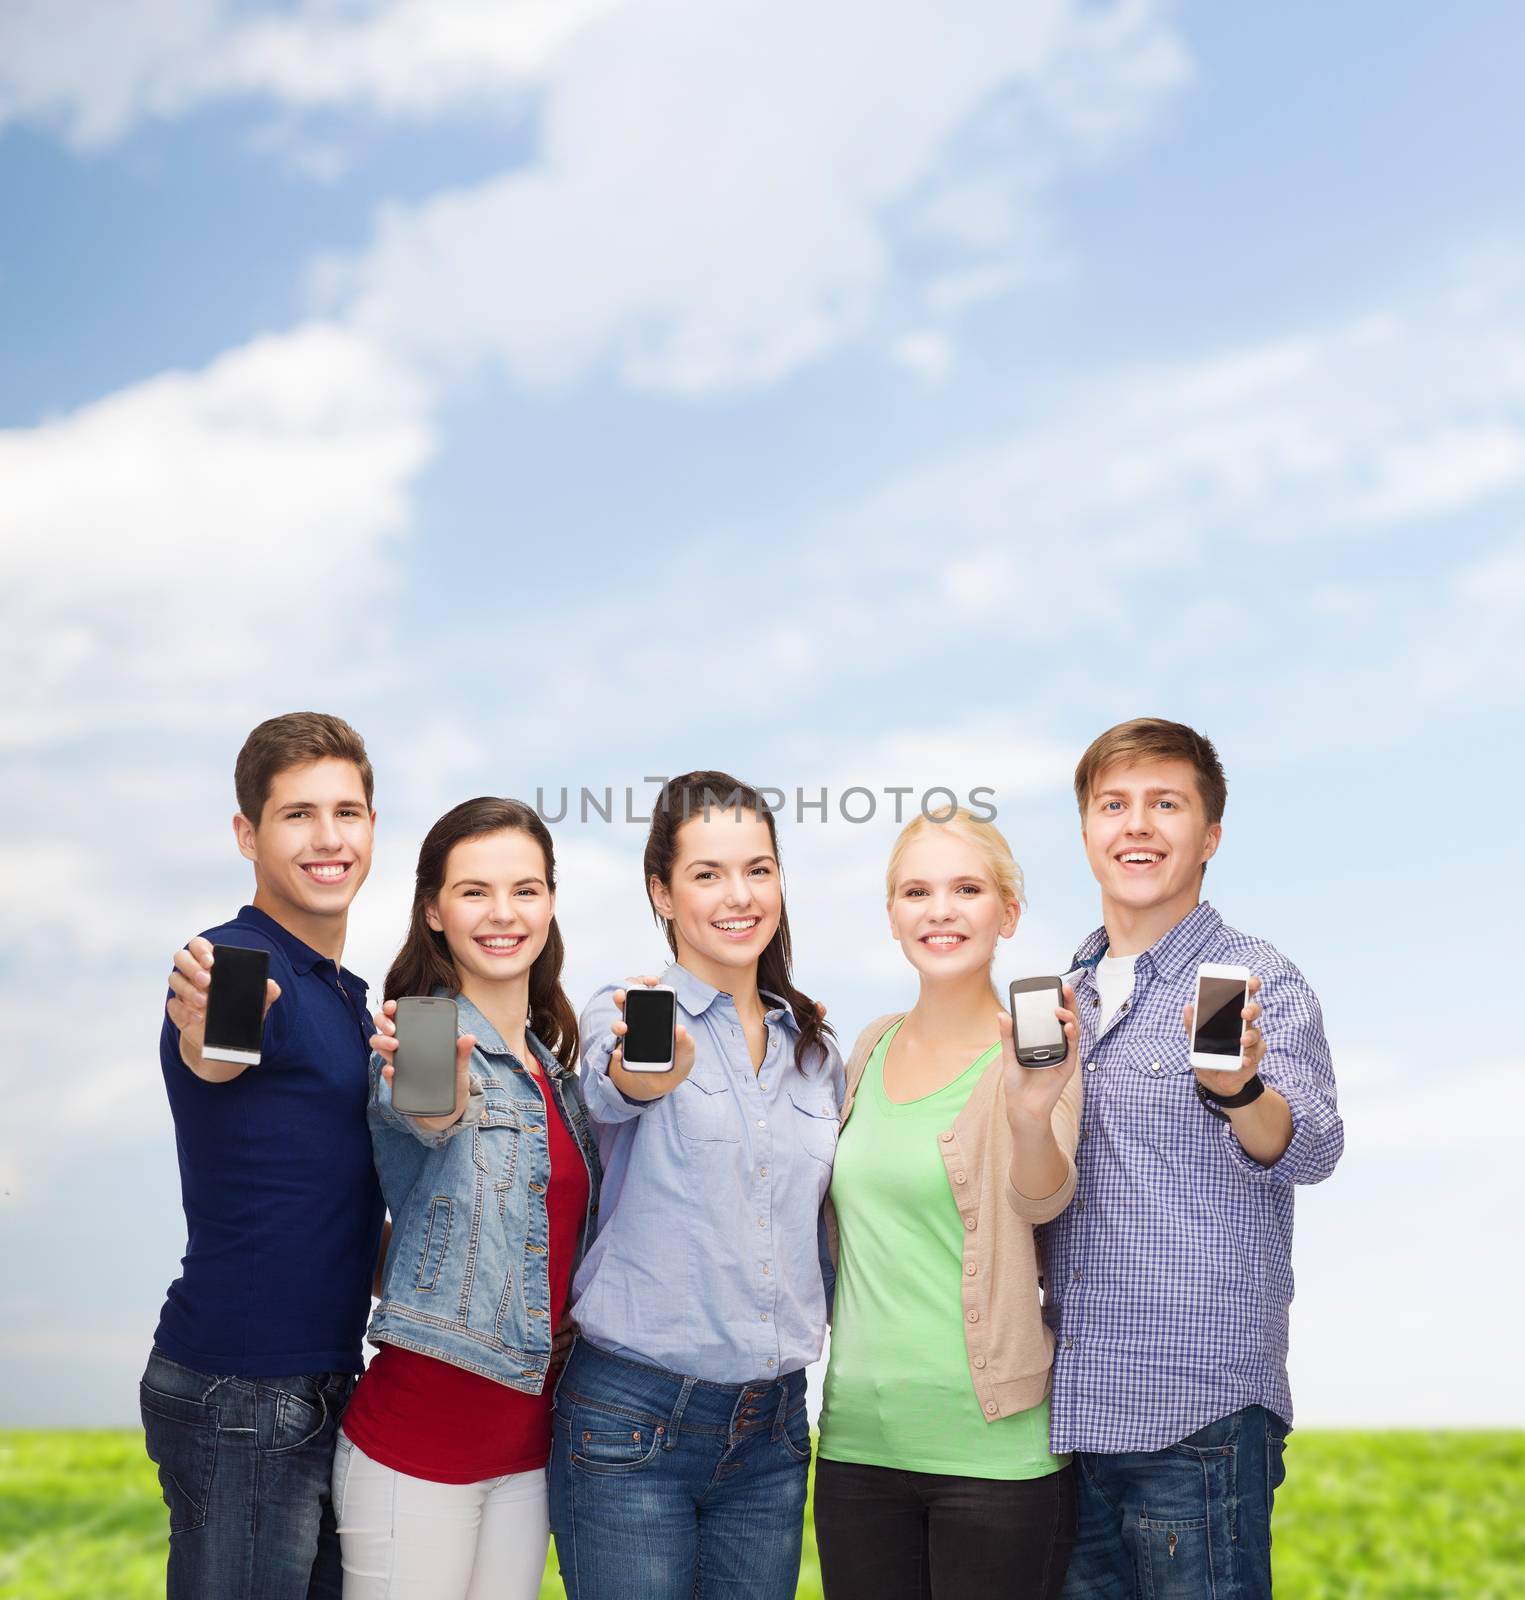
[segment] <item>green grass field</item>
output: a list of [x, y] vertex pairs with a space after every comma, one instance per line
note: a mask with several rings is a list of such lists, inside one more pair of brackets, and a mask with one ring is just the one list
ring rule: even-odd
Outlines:
[[[1525, 1586], [1525, 1433], [1297, 1433], [1288, 1444], [1288, 1484], [1278, 1497], [1275, 1528], [1276, 1588], [1279, 1600], [1519, 1600]], [[154, 1473], [135, 1432], [0, 1432], [0, 1600], [148, 1600], [163, 1593], [164, 1514]], [[806, 1557], [798, 1594], [813, 1599], [821, 1594], [808, 1523]], [[541, 1596], [562, 1596], [552, 1563]]]

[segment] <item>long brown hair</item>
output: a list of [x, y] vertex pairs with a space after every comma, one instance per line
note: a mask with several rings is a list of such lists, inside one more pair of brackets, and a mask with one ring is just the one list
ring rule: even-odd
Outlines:
[[[529, 834], [542, 849], [548, 891], [555, 893], [555, 862], [551, 836], [536, 810], [517, 800], [482, 796], [456, 806], [433, 825], [420, 847], [408, 932], [386, 978], [384, 993], [386, 1000], [406, 995], [429, 995], [437, 986], [459, 994], [459, 979], [443, 935], [429, 928], [425, 912], [442, 891], [449, 853], [456, 844], [502, 831], [517, 830]], [[564, 1067], [572, 1068], [578, 1056], [577, 1016], [560, 983], [565, 947], [554, 915], [545, 945], [530, 968], [528, 1025]]]
[[[718, 811], [750, 811], [766, 823], [775, 860], [779, 860], [775, 818], [756, 790], [721, 772], [697, 771], [669, 779], [655, 802], [643, 863], [644, 877], [654, 916], [664, 929], [670, 949], [677, 956], [676, 932], [657, 910], [649, 888], [654, 877], [670, 888], [679, 828], [692, 817]], [[826, 1060], [826, 1040], [834, 1037], [834, 1030], [819, 1017], [814, 1001], [793, 984], [791, 939], [783, 893], [782, 865], [780, 860], [780, 914], [778, 928], [759, 958], [757, 978], [759, 989], [784, 997], [800, 1031], [795, 1060], [802, 1073], [814, 1052], [817, 1066]]]

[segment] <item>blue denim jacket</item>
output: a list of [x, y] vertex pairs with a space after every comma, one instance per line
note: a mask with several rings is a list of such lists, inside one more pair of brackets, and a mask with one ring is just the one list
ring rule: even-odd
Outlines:
[[[393, 1108], [390, 1085], [381, 1077], [382, 1057], [373, 1053], [368, 1117], [376, 1168], [394, 1227], [384, 1265], [381, 1296], [367, 1334], [374, 1344], [391, 1343], [434, 1357], [530, 1394], [544, 1386], [554, 1331], [550, 1315], [547, 1197], [550, 1165], [544, 1103], [535, 1085], [489, 1021], [464, 996], [456, 995], [459, 1031], [478, 1040], [470, 1062], [472, 1100], [463, 1118], [445, 1131], [427, 1130]], [[531, 1033], [526, 1036], [589, 1170], [589, 1207], [579, 1243], [580, 1260], [597, 1226], [600, 1162], [577, 1079]]]

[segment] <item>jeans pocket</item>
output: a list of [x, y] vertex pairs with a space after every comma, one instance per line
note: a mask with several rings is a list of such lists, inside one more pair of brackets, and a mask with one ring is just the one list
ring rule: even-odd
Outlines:
[[278, 1388], [266, 1391], [262, 1384], [258, 1407], [260, 1448], [264, 1454], [275, 1455], [299, 1451], [321, 1441], [325, 1431], [337, 1426], [336, 1408], [330, 1405], [326, 1392], [321, 1386], [300, 1390]]
[[157, 1468], [163, 1499], [168, 1509], [171, 1534], [193, 1531], [205, 1525], [217, 1452], [218, 1414], [216, 1406], [153, 1389], [145, 1382], [140, 1384], [140, 1404], [147, 1453]]
[[802, 1405], [785, 1420], [780, 1430], [780, 1437], [791, 1458], [802, 1463], [808, 1463], [811, 1458], [811, 1445], [807, 1407]]
[[578, 1408], [569, 1419], [568, 1430], [571, 1464], [576, 1469], [599, 1475], [630, 1473], [647, 1465], [655, 1458], [666, 1429], [649, 1421], [629, 1419], [594, 1409]]
[[342, 1527], [344, 1516], [344, 1504], [347, 1485], [354, 1454], [354, 1447], [341, 1430], [337, 1436], [331, 1478], [331, 1502], [336, 1522]]

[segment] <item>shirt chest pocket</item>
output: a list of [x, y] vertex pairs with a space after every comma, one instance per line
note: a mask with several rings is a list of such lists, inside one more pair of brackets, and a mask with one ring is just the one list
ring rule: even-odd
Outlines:
[[677, 1128], [683, 1139], [697, 1143], [736, 1143], [740, 1141], [739, 1110], [725, 1078], [692, 1075], [672, 1092]]
[[834, 1160], [838, 1134], [838, 1112], [827, 1089], [802, 1085], [788, 1089], [788, 1097], [793, 1108], [792, 1121], [796, 1137], [806, 1152], [830, 1167]]
[[1175, 1078], [1191, 1072], [1189, 1057], [1189, 1040], [1183, 1028], [1173, 1033], [1156, 1031], [1127, 1040], [1123, 1049], [1118, 1052], [1118, 1061], [1123, 1069], [1142, 1078], [1159, 1080]]

